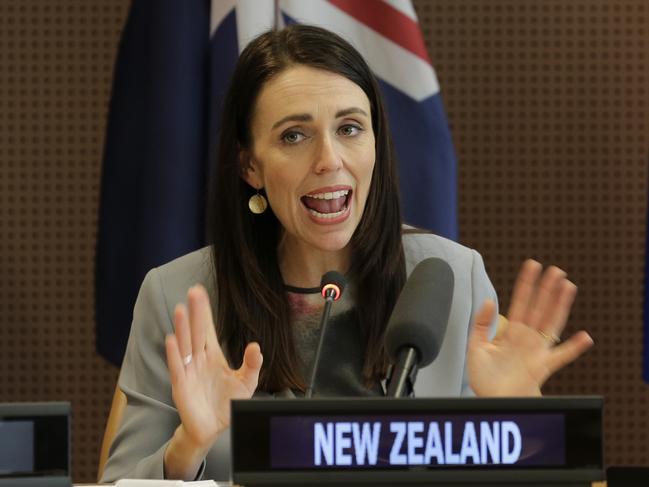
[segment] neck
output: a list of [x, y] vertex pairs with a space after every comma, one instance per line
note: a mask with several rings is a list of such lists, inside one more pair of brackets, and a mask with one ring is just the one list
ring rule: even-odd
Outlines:
[[301, 243], [293, 242], [283, 237], [278, 247], [278, 260], [284, 283], [291, 286], [303, 288], [311, 288], [320, 286], [322, 275], [329, 271], [337, 271], [344, 275], [349, 269], [351, 253], [349, 246], [337, 251], [324, 251]]

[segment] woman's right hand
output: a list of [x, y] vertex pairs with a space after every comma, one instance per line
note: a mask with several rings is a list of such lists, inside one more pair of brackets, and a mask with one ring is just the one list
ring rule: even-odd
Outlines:
[[231, 369], [217, 340], [208, 294], [203, 286], [198, 285], [189, 289], [187, 296], [188, 305], [178, 304], [174, 312], [175, 334], [166, 337], [166, 353], [172, 388], [172, 396], [180, 417], [181, 422], [165, 452], [165, 477], [193, 480], [203, 459], [221, 432], [230, 426], [230, 400], [235, 399], [246, 399], [251, 397], [256, 389], [263, 358], [258, 343], [251, 343], [245, 348], [243, 363], [238, 370]]

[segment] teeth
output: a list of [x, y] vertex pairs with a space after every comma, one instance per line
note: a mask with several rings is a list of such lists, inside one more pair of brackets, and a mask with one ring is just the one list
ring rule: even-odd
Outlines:
[[326, 200], [337, 199], [347, 195], [349, 192], [349, 190], [341, 190], [339, 191], [322, 193], [314, 194], [307, 195], [308, 197], [316, 199], [322, 199]]
[[332, 213], [321, 213], [317, 211], [312, 209], [308, 209], [309, 212], [313, 215], [319, 218], [327, 219], [331, 219], [337, 217], [341, 215], [347, 211], [347, 206], [344, 206], [340, 211]]

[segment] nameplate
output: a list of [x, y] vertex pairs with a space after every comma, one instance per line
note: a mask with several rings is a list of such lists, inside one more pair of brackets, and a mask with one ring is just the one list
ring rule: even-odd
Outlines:
[[361, 399], [271, 400], [232, 401], [232, 469], [234, 482], [249, 485], [265, 485], [295, 483], [331, 484], [338, 482], [371, 483], [423, 483], [443, 480], [447, 483], [470, 481], [474, 485], [530, 479], [543, 481], [587, 482], [603, 478], [602, 399], [597, 397], [543, 398], [390, 399], [382, 398]]

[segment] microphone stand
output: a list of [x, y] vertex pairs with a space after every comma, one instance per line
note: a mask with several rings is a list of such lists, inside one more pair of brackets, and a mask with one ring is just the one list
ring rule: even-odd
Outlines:
[[414, 386], [418, 369], [419, 356], [415, 348], [411, 347], [402, 347], [398, 353], [398, 357], [396, 363], [391, 366], [388, 373], [387, 382], [387, 396], [394, 397], [404, 397], [411, 396], [414, 391]]
[[305, 398], [311, 398], [312, 396], [317, 373], [318, 365], [322, 347], [324, 341], [325, 331], [328, 323], [330, 311], [334, 300], [335, 293], [335, 289], [327, 289], [325, 293], [325, 303], [323, 313], [321, 317], [319, 338], [315, 356], [313, 362], [310, 381], [305, 393]]

